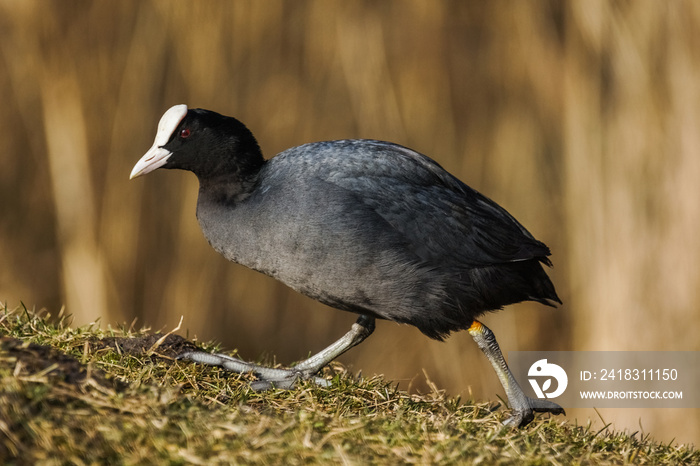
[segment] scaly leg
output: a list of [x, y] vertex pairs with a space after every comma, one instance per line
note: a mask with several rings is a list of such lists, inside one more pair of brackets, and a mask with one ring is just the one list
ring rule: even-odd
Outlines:
[[487, 357], [494, 368], [504, 389], [509, 402], [513, 411], [512, 416], [506, 420], [503, 424], [518, 427], [526, 425], [534, 419], [534, 412], [549, 412], [555, 414], [565, 414], [562, 407], [550, 401], [527, 397], [515, 379], [506, 363], [494, 334], [490, 329], [475, 319], [468, 330], [479, 347]]
[[251, 383], [251, 387], [258, 392], [272, 388], [291, 389], [298, 379], [311, 379], [320, 386], [329, 386], [329, 381], [315, 376], [322, 368], [351, 348], [359, 344], [372, 334], [375, 327], [375, 318], [362, 314], [352, 326], [351, 330], [338, 340], [318, 353], [288, 369], [270, 368], [250, 363], [222, 354], [214, 354], [202, 352], [187, 352], [179, 355], [176, 359], [186, 359], [197, 363], [220, 366], [229, 371], [240, 373], [252, 372], [259, 379]]

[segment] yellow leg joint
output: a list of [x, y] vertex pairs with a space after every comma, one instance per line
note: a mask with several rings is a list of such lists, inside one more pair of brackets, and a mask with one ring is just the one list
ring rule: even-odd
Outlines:
[[471, 325], [468, 329], [468, 332], [473, 336], [476, 334], [482, 334], [484, 331], [484, 325], [477, 320], [474, 320]]

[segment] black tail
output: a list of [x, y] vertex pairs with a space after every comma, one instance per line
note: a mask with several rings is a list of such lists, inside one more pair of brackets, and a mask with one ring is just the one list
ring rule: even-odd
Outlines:
[[426, 319], [412, 319], [409, 323], [416, 326], [426, 335], [437, 340], [442, 340], [452, 332], [468, 328], [474, 320], [484, 313], [501, 309], [505, 306], [525, 301], [534, 301], [553, 307], [562, 303], [541, 263], [548, 263], [547, 258], [534, 258], [532, 259], [464, 270], [459, 275], [461, 279], [450, 282], [447, 289], [448, 300], [442, 303], [439, 310], [428, 314]]
[[[534, 263], [531, 268], [533, 272], [530, 278], [530, 287], [534, 292], [529, 296], [528, 300], [536, 301], [549, 306], [556, 307], [556, 304], [562, 304], [562, 302], [558, 296], [551, 280], [540, 263]], [[548, 258], [543, 258], [539, 261], [548, 266], [551, 266], [551, 262]]]

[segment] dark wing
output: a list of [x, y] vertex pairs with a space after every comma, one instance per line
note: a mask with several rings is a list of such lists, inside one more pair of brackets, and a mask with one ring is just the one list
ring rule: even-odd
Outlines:
[[[307, 162], [316, 176], [347, 190], [377, 213], [412, 245], [416, 255], [427, 262], [453, 263], [469, 267], [480, 267], [503, 263], [536, 259], [548, 265], [549, 249], [535, 238], [502, 207], [455, 178], [434, 161], [423, 155], [405, 147], [386, 142], [366, 140], [347, 140], [312, 144], [295, 148], [297, 154], [316, 153]], [[322, 163], [324, 153], [332, 155], [333, 164]]]

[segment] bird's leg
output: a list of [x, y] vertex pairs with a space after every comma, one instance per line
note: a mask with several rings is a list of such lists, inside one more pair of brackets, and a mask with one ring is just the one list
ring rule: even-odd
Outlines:
[[258, 392], [272, 388], [291, 389], [298, 379], [312, 379], [317, 385], [328, 386], [329, 382], [325, 379], [315, 376], [322, 368], [351, 348], [362, 342], [375, 330], [375, 318], [362, 314], [345, 335], [318, 353], [300, 362], [288, 369], [270, 368], [250, 363], [222, 354], [214, 354], [202, 352], [187, 352], [179, 355], [177, 359], [186, 359], [197, 363], [220, 366], [229, 371], [240, 373], [253, 373], [259, 379], [251, 383], [251, 387]]
[[493, 332], [487, 327], [475, 319], [468, 330], [479, 347], [487, 357], [494, 368], [504, 389], [513, 412], [511, 417], [504, 421], [505, 425], [520, 427], [526, 425], [534, 419], [534, 412], [549, 412], [555, 414], [564, 414], [564, 409], [560, 406], [547, 400], [535, 399], [526, 396], [507, 365]]

